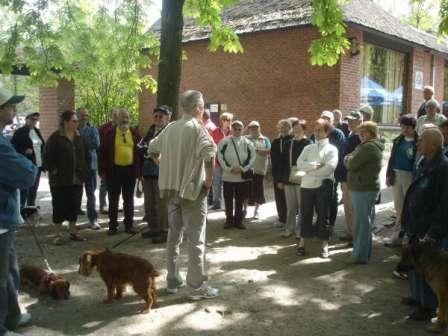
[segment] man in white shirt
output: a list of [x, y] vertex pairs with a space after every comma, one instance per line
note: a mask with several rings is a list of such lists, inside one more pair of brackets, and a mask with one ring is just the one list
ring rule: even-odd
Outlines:
[[179, 119], [167, 125], [159, 135], [150, 142], [147, 152], [156, 160], [160, 161], [159, 180], [159, 188], [161, 196], [167, 202], [169, 231], [167, 241], [167, 292], [171, 294], [177, 293], [178, 289], [184, 286], [184, 282], [179, 272], [179, 253], [184, 231], [188, 238], [188, 252], [189, 258], [186, 282], [193, 290], [189, 298], [194, 299], [212, 298], [218, 296], [220, 290], [206, 285], [207, 275], [205, 264], [205, 253], [206, 219], [207, 209], [206, 196], [212, 185], [213, 168], [216, 146], [202, 122], [202, 116], [204, 109], [204, 100], [201, 92], [190, 90], [182, 94], [180, 101], [184, 115]]
[[425, 125], [432, 124], [438, 127], [443, 121], [447, 120], [443, 114], [437, 113], [441, 110], [439, 104], [436, 99], [431, 99], [427, 101], [425, 106], [426, 114], [421, 116], [417, 120], [416, 131], [419, 136], [422, 134]]

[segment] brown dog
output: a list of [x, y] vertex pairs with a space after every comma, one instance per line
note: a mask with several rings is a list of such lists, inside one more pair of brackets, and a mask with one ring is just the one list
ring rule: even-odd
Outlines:
[[148, 313], [152, 307], [157, 306], [157, 300], [155, 282], [155, 277], [160, 275], [154, 268], [152, 264], [142, 258], [130, 255], [119, 253], [113, 253], [107, 249], [103, 251], [87, 251], [82, 254], [79, 260], [79, 273], [85, 276], [89, 276], [94, 268], [96, 268], [107, 287], [107, 298], [102, 302], [107, 303], [112, 303], [114, 297], [120, 299], [126, 285], [131, 285], [136, 293], [145, 300], [146, 304], [140, 313]]
[[49, 273], [41, 268], [29, 265], [23, 265], [20, 269], [20, 274], [21, 284], [38, 290], [39, 294], [43, 295], [50, 294], [53, 299], [68, 299], [70, 295], [70, 283], [61, 276], [57, 275], [53, 273]]
[[439, 249], [433, 242], [419, 242], [417, 241], [409, 244], [403, 247], [400, 266], [413, 266], [417, 272], [423, 275], [428, 284], [437, 296], [439, 306], [437, 316], [437, 321], [431, 324], [428, 328], [429, 331], [437, 333], [443, 332], [447, 326], [448, 322], [448, 253]]

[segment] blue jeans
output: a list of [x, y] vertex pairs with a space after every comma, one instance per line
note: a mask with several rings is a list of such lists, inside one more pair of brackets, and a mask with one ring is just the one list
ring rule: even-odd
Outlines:
[[9, 231], [0, 235], [0, 335], [3, 335], [8, 330], [13, 330], [17, 328], [21, 313], [18, 302], [16, 282], [14, 278], [18, 275], [18, 267], [14, 245], [14, 232]]
[[213, 193], [213, 206], [221, 208], [222, 192], [223, 183], [222, 182], [223, 169], [220, 166], [216, 165], [213, 172], [213, 183], [212, 187]]
[[355, 262], [368, 262], [372, 253], [372, 227], [374, 223], [375, 215], [375, 201], [379, 192], [373, 191], [361, 192], [355, 191], [351, 191], [351, 200], [353, 211], [354, 234], [352, 258]]
[[97, 218], [96, 205], [96, 201], [95, 192], [97, 187], [97, 183], [96, 170], [90, 170], [90, 173], [85, 182], [85, 190], [87, 198], [87, 216], [90, 222], [94, 222]]
[[[438, 306], [438, 301], [436, 296], [432, 289], [428, 285], [423, 275], [419, 274], [415, 270], [411, 270], [408, 274], [411, 298], [418, 302], [422, 307], [430, 309], [436, 309]], [[448, 240], [444, 239], [441, 243], [441, 249], [448, 250]]]

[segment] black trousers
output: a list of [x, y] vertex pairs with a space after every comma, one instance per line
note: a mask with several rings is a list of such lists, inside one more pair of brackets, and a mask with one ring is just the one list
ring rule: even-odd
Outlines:
[[277, 211], [279, 220], [282, 223], [286, 223], [287, 212], [286, 201], [284, 190], [277, 187], [277, 183], [275, 181], [274, 184], [274, 194], [276, 206]]
[[124, 217], [123, 223], [126, 229], [131, 228], [133, 224], [134, 202], [134, 190], [136, 181], [136, 177], [134, 171], [133, 166], [119, 166], [115, 165], [113, 176], [108, 178], [106, 181], [107, 185], [108, 198], [109, 204], [109, 229], [116, 229], [118, 226], [117, 217], [118, 219], [118, 206], [120, 194], [122, 194], [123, 201]]
[[337, 188], [339, 183], [334, 181], [333, 186], [333, 187], [331, 191], [329, 209], [329, 225], [334, 227], [337, 215], [338, 209], [338, 199]]
[[[223, 181], [223, 193], [225, 206], [226, 222], [226, 226], [241, 226], [243, 219], [243, 204], [244, 200], [248, 197], [248, 193], [250, 185], [250, 182], [227, 182]], [[235, 210], [234, 207], [234, 199], [235, 201]]]
[[[300, 213], [301, 215], [301, 237], [306, 238], [311, 238], [315, 236], [322, 240], [328, 240], [330, 235], [329, 222], [329, 210], [331, 194], [331, 190], [333, 189], [333, 182], [330, 180], [324, 180], [322, 184], [319, 188], [308, 189], [301, 187], [301, 201], [300, 205], [301, 209]], [[316, 227], [313, 227], [313, 220], [314, 210], [316, 210], [317, 216], [317, 222]]]

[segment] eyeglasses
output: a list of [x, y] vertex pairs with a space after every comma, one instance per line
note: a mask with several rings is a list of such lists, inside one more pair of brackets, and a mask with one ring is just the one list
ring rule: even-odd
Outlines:
[[242, 131], [242, 128], [234, 128], [233, 131]]

